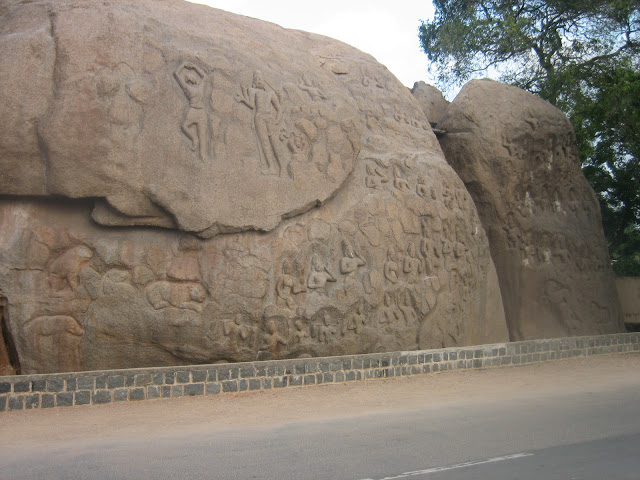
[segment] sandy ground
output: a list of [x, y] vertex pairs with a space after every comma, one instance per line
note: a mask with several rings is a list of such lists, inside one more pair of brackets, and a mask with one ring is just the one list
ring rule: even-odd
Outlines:
[[457, 404], [463, 406], [480, 398], [485, 401], [523, 398], [536, 395], [588, 392], [595, 388], [599, 390], [640, 384], [640, 354], [630, 354], [579, 358], [534, 365], [497, 369], [450, 372], [353, 383], [267, 391], [155, 400], [104, 405], [0, 413], [0, 448], [9, 449], [63, 442], [106, 440], [118, 438], [152, 437], [156, 438], [177, 433], [248, 428], [377, 414], [400, 409], [406, 411], [430, 409]]

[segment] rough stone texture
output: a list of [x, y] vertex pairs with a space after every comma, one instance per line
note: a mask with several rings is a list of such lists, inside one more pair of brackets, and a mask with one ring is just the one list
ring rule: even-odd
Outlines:
[[640, 323], [640, 277], [618, 277], [616, 280], [616, 284], [618, 295], [623, 313], [625, 323], [633, 325], [637, 328]]
[[9, 328], [5, 319], [4, 312], [6, 308], [6, 299], [1, 297], [0, 298], [0, 376], [11, 375], [17, 374], [15, 365], [19, 363], [17, 358], [10, 358], [10, 353], [15, 351], [11, 337], [9, 334]]
[[564, 114], [543, 100], [522, 90], [489, 80], [477, 80], [467, 84], [449, 107], [439, 126], [447, 132], [440, 140], [446, 158], [464, 181], [475, 202], [484, 227], [488, 233], [491, 252], [497, 269], [511, 340], [621, 332], [624, 328], [603, 231], [597, 198], [580, 170], [574, 130]]
[[425, 115], [432, 125], [437, 125], [445, 113], [450, 103], [444, 97], [441, 91], [437, 89], [437, 88], [422, 81], [415, 82], [411, 91], [412, 95], [417, 99]]
[[507, 340], [507, 330], [487, 239], [470, 196], [446, 161], [422, 111], [407, 89], [370, 56], [337, 41], [197, 5], [171, 1], [5, 2], [0, 9], [0, 75], [4, 85], [0, 113], [7, 127], [0, 130], [0, 264], [0, 296], [7, 298], [5, 316], [24, 373], [103, 369], [342, 354], [475, 344]]

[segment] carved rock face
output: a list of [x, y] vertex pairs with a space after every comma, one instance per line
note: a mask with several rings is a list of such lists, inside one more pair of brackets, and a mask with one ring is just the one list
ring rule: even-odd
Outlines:
[[459, 345], [506, 340], [507, 334], [496, 277], [483, 228], [464, 185], [446, 162], [422, 111], [407, 89], [371, 57], [337, 41], [192, 4], [135, 0], [106, 5], [99, 1], [15, 2], [4, 9], [0, 24], [0, 47], [17, 54], [0, 56], [0, 73], [10, 94], [2, 97], [0, 112], [10, 127], [0, 132], [0, 297], [6, 298], [4, 313], [23, 373], [299, 357]]
[[171, 227], [209, 237], [222, 231], [271, 230], [285, 217], [300, 213], [332, 197], [352, 171], [360, 148], [358, 105], [334, 72], [336, 64], [356, 70], [361, 66], [344, 62], [345, 47], [333, 42], [277, 29], [265, 23], [199, 7], [185, 7], [176, 2], [127, 2], [117, 8], [90, 1], [87, 5], [53, 2], [50, 6], [13, 5], [4, 16], [3, 50], [14, 49], [23, 52], [20, 71], [14, 71], [15, 57], [4, 54], [1, 67], [13, 92], [2, 112], [17, 131], [3, 131], [2, 156], [6, 174], [0, 177], [0, 190], [11, 194], [101, 198], [93, 212], [93, 219], [104, 225], [148, 225]]
[[574, 130], [563, 113], [543, 100], [522, 90], [488, 80], [468, 82], [449, 107], [439, 126], [447, 132], [440, 140], [446, 158], [464, 181], [476, 204], [483, 224], [488, 233], [492, 255], [497, 269], [511, 338], [517, 340], [570, 335], [585, 335], [624, 332], [622, 319], [596, 197], [580, 169]]

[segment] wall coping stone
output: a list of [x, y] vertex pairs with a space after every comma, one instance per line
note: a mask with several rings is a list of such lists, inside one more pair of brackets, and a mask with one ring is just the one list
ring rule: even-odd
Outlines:
[[213, 395], [284, 388], [301, 388], [331, 383], [364, 381], [410, 375], [427, 374], [458, 370], [509, 367], [582, 356], [634, 353], [640, 353], [640, 332], [619, 334], [544, 339], [414, 351], [404, 351], [248, 362], [72, 372], [24, 375], [0, 376], [0, 412], [43, 408], [64, 407], [204, 395]]

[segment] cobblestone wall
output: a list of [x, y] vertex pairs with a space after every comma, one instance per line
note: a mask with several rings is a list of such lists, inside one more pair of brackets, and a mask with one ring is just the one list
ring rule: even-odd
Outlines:
[[208, 365], [118, 370], [0, 377], [0, 411], [74, 406], [202, 395], [212, 395], [358, 381], [447, 371], [510, 366], [550, 361], [572, 357], [640, 352], [640, 333], [538, 340], [446, 349], [371, 354], [334, 357]]

